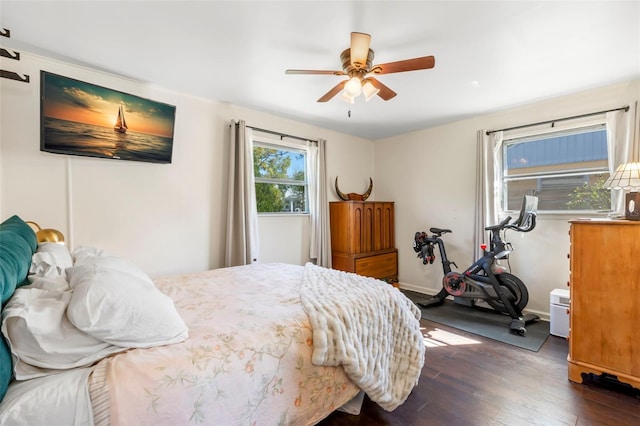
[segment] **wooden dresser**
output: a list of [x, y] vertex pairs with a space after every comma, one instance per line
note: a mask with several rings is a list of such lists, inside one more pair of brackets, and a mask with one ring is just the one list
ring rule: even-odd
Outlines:
[[342, 270], [397, 283], [398, 275], [398, 257], [395, 245], [394, 214], [394, 202], [354, 201], [330, 202], [331, 241], [332, 251], [332, 264], [334, 269]]
[[618, 377], [618, 381], [640, 389], [640, 222], [620, 220], [571, 220], [570, 237], [571, 242], [570, 257], [570, 324], [568, 370], [569, 380], [579, 383], [583, 382], [582, 373], [600, 375], [604, 373]]

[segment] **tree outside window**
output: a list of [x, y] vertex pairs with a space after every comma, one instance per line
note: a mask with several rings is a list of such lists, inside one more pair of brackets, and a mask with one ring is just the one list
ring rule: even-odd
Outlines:
[[307, 192], [308, 186], [306, 172], [306, 150], [302, 148], [299, 149], [254, 141], [253, 151], [256, 200], [258, 213], [308, 213]]

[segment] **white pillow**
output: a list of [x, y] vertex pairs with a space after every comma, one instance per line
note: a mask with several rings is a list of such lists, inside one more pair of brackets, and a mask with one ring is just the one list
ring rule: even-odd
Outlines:
[[111, 254], [106, 252], [102, 249], [88, 246], [78, 246], [73, 250], [72, 255], [74, 262], [78, 262], [86, 258], [100, 256], [110, 256]]
[[31, 284], [25, 288], [34, 288], [53, 291], [62, 292], [69, 291], [70, 287], [68, 283], [64, 277], [60, 275], [51, 277], [45, 276], [33, 276], [29, 278]]
[[2, 311], [2, 332], [8, 341], [14, 360], [14, 371], [16, 379], [21, 380], [54, 373], [43, 369], [59, 370], [90, 365], [110, 354], [122, 351], [127, 348], [114, 346], [95, 338], [73, 326], [65, 315], [71, 295], [71, 290], [62, 290], [67, 285], [62, 276], [55, 279], [39, 278], [31, 285], [18, 288]]
[[68, 318], [75, 326], [98, 339], [118, 346], [142, 348], [181, 342], [188, 338], [188, 329], [176, 310], [172, 299], [160, 292], [148, 276], [134, 264], [114, 256], [90, 256], [76, 262], [76, 266], [66, 270], [70, 285], [73, 291], [67, 312]]
[[65, 245], [51, 242], [38, 243], [37, 251], [33, 254], [29, 272], [34, 276], [44, 276], [48, 277], [65, 276], [65, 269], [73, 265], [73, 260], [71, 254]]
[[140, 283], [149, 287], [155, 288], [155, 285], [145, 272], [138, 267], [134, 263], [122, 258], [112, 255], [100, 255], [96, 256], [77, 257], [73, 266], [76, 267], [84, 265], [99, 265], [108, 270], [122, 272], [136, 277], [140, 279]]
[[0, 425], [87, 425], [94, 424], [89, 393], [87, 389], [88, 378], [92, 370], [88, 368], [67, 371], [63, 374], [54, 375], [36, 380], [31, 380], [16, 382], [11, 385], [0, 405]]

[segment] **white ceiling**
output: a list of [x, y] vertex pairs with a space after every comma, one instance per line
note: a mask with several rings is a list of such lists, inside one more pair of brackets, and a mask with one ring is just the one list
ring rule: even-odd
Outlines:
[[[377, 139], [633, 78], [640, 77], [640, 1], [292, 1], [56, 1], [0, 0], [0, 25], [11, 30], [11, 39], [0, 38], [2, 46], [28, 51], [114, 73], [176, 91], [266, 112], [369, 139]], [[326, 103], [315, 102], [344, 76], [285, 75], [286, 68], [340, 70], [340, 52], [348, 47], [352, 30], [372, 34], [371, 48], [375, 51], [374, 65], [433, 54], [436, 59], [435, 69], [378, 76], [379, 80], [399, 94], [387, 103], [377, 97], [366, 103], [361, 96], [351, 108], [351, 117], [347, 117], [348, 105], [337, 97]]]

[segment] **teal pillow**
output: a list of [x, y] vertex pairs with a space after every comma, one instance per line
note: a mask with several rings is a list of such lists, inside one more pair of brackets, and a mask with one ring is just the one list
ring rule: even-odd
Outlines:
[[1, 301], [3, 305], [13, 294], [17, 286], [25, 284], [33, 253], [29, 245], [21, 236], [10, 230], [0, 229], [0, 269], [2, 273], [0, 276], [0, 287], [2, 288]]
[[32, 256], [37, 248], [37, 240], [33, 229], [17, 216], [13, 216], [0, 224], [0, 300], [3, 305], [10, 298], [17, 287], [29, 283], [26, 279], [30, 265]]
[[[32, 228], [17, 216], [13, 216], [0, 224], [0, 295], [2, 306], [12, 296], [17, 286], [27, 284], [27, 276], [33, 254], [37, 247], [37, 239]], [[12, 377], [13, 369], [11, 355], [4, 337], [0, 337], [0, 401], [4, 397]]]
[[12, 360], [10, 352], [7, 344], [3, 336], [0, 335], [0, 402], [4, 398], [10, 382], [12, 378], [13, 371]]
[[32, 253], [36, 251], [38, 245], [35, 233], [32, 228], [19, 217], [15, 215], [6, 220], [0, 224], [0, 230], [10, 230], [21, 236], [29, 245], [31, 247]]

